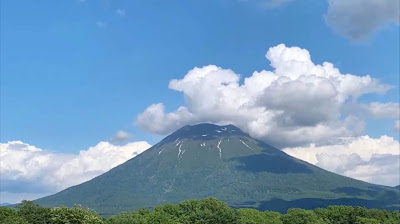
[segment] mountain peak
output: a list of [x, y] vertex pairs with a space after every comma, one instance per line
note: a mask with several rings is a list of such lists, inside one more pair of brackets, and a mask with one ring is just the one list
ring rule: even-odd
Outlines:
[[165, 138], [162, 142], [164, 143], [174, 141], [179, 138], [180, 139], [203, 140], [208, 140], [224, 138], [234, 136], [244, 136], [248, 137], [248, 135], [241, 130], [235, 126], [231, 124], [227, 125], [218, 125], [210, 123], [202, 123], [194, 125], [187, 125], [179, 129]]
[[328, 172], [312, 165], [292, 157], [277, 149], [261, 141], [252, 138], [233, 125], [222, 126], [206, 123], [184, 126], [144, 152], [130, 160], [95, 178], [80, 185], [72, 187], [54, 195], [37, 200], [39, 204], [46, 206], [72, 205], [77, 204], [95, 209], [104, 215], [112, 215], [122, 211], [137, 209], [141, 207], [153, 207], [160, 204], [173, 203], [192, 198], [216, 197], [235, 207], [251, 207], [261, 209], [286, 211], [287, 206], [292, 207], [313, 208], [337, 203], [351, 205], [360, 205], [378, 208], [390, 208], [399, 203], [393, 199], [397, 199], [400, 191], [395, 188], [376, 186]]
[[200, 124], [191, 125], [187, 125], [177, 130], [177, 132], [180, 131], [195, 131], [210, 132], [215, 131], [219, 133], [222, 132], [233, 132], [238, 131], [243, 133], [239, 128], [231, 124], [225, 125], [219, 125], [211, 123], [198, 123]]

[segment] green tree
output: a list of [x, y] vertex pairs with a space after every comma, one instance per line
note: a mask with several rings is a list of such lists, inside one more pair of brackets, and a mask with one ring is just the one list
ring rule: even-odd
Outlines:
[[22, 204], [17, 205], [17, 214], [22, 217], [31, 224], [48, 224], [49, 222], [48, 223], [50, 216], [50, 210], [49, 208], [45, 208], [31, 201], [27, 201], [25, 200], [20, 203]]
[[371, 218], [357, 217], [356, 216], [356, 220], [355, 224], [382, 224], [382, 222], [376, 219]]
[[173, 204], [164, 204], [166, 205], [162, 205], [155, 207], [154, 212], [157, 213], [164, 214], [168, 215], [172, 217], [180, 217], [183, 213], [182, 209], [179, 205]]
[[205, 224], [209, 223], [222, 224], [233, 224], [238, 223], [238, 215], [237, 211], [228, 206], [227, 204], [214, 198], [208, 198], [201, 200], [189, 200], [181, 202], [179, 205], [184, 213], [180, 218], [180, 222], [186, 224]]
[[355, 215], [352, 221], [351, 218], [353, 213], [354, 214], [354, 208], [350, 206], [327, 206], [329, 207], [325, 209], [323, 208], [318, 208], [313, 211], [318, 215], [316, 216], [320, 217], [325, 223], [338, 224], [349, 224], [353, 223], [354, 224], [355, 219], [354, 221]]
[[174, 216], [166, 215], [165, 213], [161, 213], [155, 212], [148, 216], [147, 222], [153, 224], [180, 224], [180, 223], [177, 217], [172, 217]]
[[97, 213], [90, 209], [84, 209], [80, 206], [74, 206], [73, 208], [63, 207], [56, 207], [51, 209], [51, 211], [50, 224], [65, 224], [69, 223], [74, 224], [99, 224], [104, 223], [102, 219]]
[[239, 209], [237, 210], [239, 215], [239, 223], [242, 224], [282, 224], [281, 218], [281, 214], [277, 212], [271, 212], [269, 211], [263, 212], [253, 209], [243, 208], [245, 209]]
[[286, 215], [282, 216], [282, 218], [283, 224], [325, 224], [328, 222], [323, 221], [323, 219], [317, 216], [317, 214], [312, 211], [305, 210], [303, 209], [293, 208], [288, 210]]
[[21, 217], [17, 215], [13, 216], [10, 216], [5, 219], [1, 221], [0, 222], [0, 223], [9, 224], [29, 224], [27, 220], [22, 217]]
[[14, 217], [18, 216], [17, 211], [13, 209], [6, 207], [0, 207], [0, 223], [6, 223], [3, 221], [9, 217]]
[[392, 212], [390, 217], [390, 221], [392, 222], [387, 222], [392, 224], [399, 223], [400, 223], [400, 213], [397, 209], [397, 211]]
[[108, 224], [148, 224], [149, 214], [140, 214], [140, 213], [136, 211], [134, 212], [124, 212], [114, 216], [107, 218], [105, 222]]
[[155, 223], [169, 223], [173, 224], [176, 223], [180, 223], [179, 221], [179, 217], [181, 217], [183, 213], [183, 212], [180, 206], [175, 204], [166, 204], [159, 206], [155, 207], [151, 221]]

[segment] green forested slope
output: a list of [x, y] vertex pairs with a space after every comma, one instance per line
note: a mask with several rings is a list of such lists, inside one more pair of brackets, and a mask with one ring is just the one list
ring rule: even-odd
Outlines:
[[90, 181], [67, 189], [54, 195], [35, 201], [44, 206], [72, 205], [77, 204], [92, 208], [105, 216], [140, 208], [151, 208], [161, 204], [173, 203], [192, 198], [215, 197], [226, 202], [232, 207], [247, 207], [284, 212], [291, 207], [309, 208], [324, 207], [332, 204], [361, 205], [371, 208], [386, 208], [391, 209], [398, 208], [399, 202], [399, 190], [392, 188], [374, 185], [342, 176], [326, 171], [290, 156], [277, 149], [250, 137], [232, 125], [224, 126], [218, 126], [210, 124], [202, 124], [193, 126], [186, 126], [172, 134], [140, 155]]

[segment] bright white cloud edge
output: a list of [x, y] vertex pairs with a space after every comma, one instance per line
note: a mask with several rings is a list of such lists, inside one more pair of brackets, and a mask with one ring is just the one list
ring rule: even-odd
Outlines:
[[[76, 185], [89, 180], [123, 163], [148, 149], [151, 145], [144, 141], [132, 142], [121, 146], [112, 144], [108, 142], [101, 142], [89, 149], [80, 151], [78, 155], [70, 154], [53, 153], [19, 141], [11, 141], [7, 143], [1, 143], [0, 151], [0, 169], [1, 173], [0, 180], [2, 187], [0, 194], [0, 202], [7, 202], [12, 203], [17, 202], [22, 198], [29, 199], [33, 199], [54, 193], [71, 186]], [[20, 188], [19, 192], [12, 192], [13, 189], [7, 189], [7, 185], [11, 186], [16, 185]], [[35, 192], [34, 186], [40, 186], [35, 188], [46, 189], [45, 192]], [[24, 183], [24, 186], [18, 186], [19, 183]]]
[[[357, 105], [357, 98], [367, 93], [385, 93], [390, 87], [369, 76], [357, 76], [350, 74], [343, 74], [329, 62], [318, 65], [314, 64], [308, 51], [297, 47], [287, 47], [282, 44], [269, 49], [266, 56], [275, 70], [255, 72], [240, 85], [240, 76], [231, 70], [212, 65], [192, 69], [181, 80], [171, 80], [169, 87], [174, 90], [182, 92], [185, 98], [186, 105], [178, 108], [175, 112], [165, 113], [163, 104], [153, 104], [137, 117], [136, 122], [143, 128], [154, 133], [167, 134], [186, 124], [205, 122], [222, 123], [232, 123], [254, 136], [274, 145], [287, 144], [286, 152], [299, 158], [337, 173], [379, 184], [395, 185], [389, 180], [398, 178], [398, 163], [393, 163], [398, 155], [393, 149], [399, 149], [399, 143], [385, 136], [378, 139], [373, 139], [364, 136], [358, 137], [363, 131], [363, 121], [352, 114], [341, 120], [341, 108], [349, 101]], [[101, 142], [95, 146], [81, 152], [77, 155], [52, 153], [18, 141], [1, 144], [1, 180], [30, 182], [52, 188], [56, 191], [84, 182], [126, 161], [150, 147], [147, 142], [133, 142], [120, 147], [107, 142]], [[399, 104], [374, 102], [369, 105], [368, 110], [371, 115], [379, 117], [392, 117], [399, 112], [395, 108]], [[351, 146], [358, 142], [362, 142], [375, 148], [367, 154]], [[351, 143], [345, 144], [339, 142], [339, 140], [353, 136]], [[28, 196], [43, 193], [29, 192], [28, 188], [26, 192], [17, 192]], [[1, 196], [16, 194], [2, 191]], [[116, 134], [125, 138], [127, 133]], [[388, 146], [392, 151], [385, 151]], [[311, 143], [319, 145], [306, 146]], [[390, 114], [387, 108], [392, 108]], [[329, 156], [333, 160], [326, 160]], [[301, 155], [294, 152], [303, 152]], [[293, 147], [299, 151], [293, 151]]]
[[[170, 81], [169, 88], [176, 91], [182, 92], [186, 103], [173, 112], [165, 112], [165, 106], [161, 103], [157, 103], [150, 106], [137, 116], [136, 124], [145, 130], [162, 135], [167, 134], [187, 124], [206, 122], [222, 124], [233, 124], [247, 132], [253, 137], [261, 139], [279, 148], [313, 144], [336, 144], [342, 137], [355, 137], [361, 135], [364, 131], [364, 122], [355, 114], [349, 114], [343, 113], [343, 108], [349, 104], [357, 105], [357, 99], [366, 94], [383, 94], [392, 87], [381, 83], [370, 75], [360, 76], [342, 73], [331, 63], [313, 64], [309, 51], [298, 47], [288, 47], [282, 44], [270, 48], [266, 54], [266, 58], [270, 61], [274, 71], [256, 71], [241, 84], [240, 75], [231, 70], [212, 65], [192, 69], [181, 79], [174, 79]], [[394, 116], [398, 111], [394, 107], [399, 104], [390, 103], [382, 104], [376, 102], [366, 107], [366, 111], [377, 116]], [[394, 108], [391, 112], [383, 112], [388, 108]]]
[[[364, 121], [358, 117], [360, 113], [371, 117], [396, 119], [399, 115], [399, 103], [390, 103], [372, 102], [360, 105], [356, 100], [361, 96], [368, 93], [382, 94], [392, 87], [384, 84], [368, 75], [360, 76], [342, 73], [330, 63], [314, 64], [308, 51], [297, 47], [288, 47], [281, 44], [269, 49], [266, 56], [275, 70], [255, 72], [241, 84], [240, 75], [231, 70], [212, 65], [192, 69], [181, 79], [170, 80], [169, 88], [183, 93], [185, 105], [172, 112], [166, 112], [163, 103], [153, 104], [137, 117], [136, 122], [140, 127], [152, 133], [167, 134], [184, 125], [205, 122], [224, 124], [232, 123], [251, 135], [272, 145], [284, 148], [289, 154], [331, 171], [354, 178], [382, 185], [398, 185], [399, 174], [398, 170], [399, 142], [387, 136], [374, 139], [367, 136], [361, 136], [364, 131]], [[355, 107], [355, 110], [344, 113], [345, 107]]]
[[303, 160], [327, 170], [333, 172], [346, 176], [372, 183], [390, 186], [396, 186], [400, 184], [400, 143], [391, 137], [385, 136], [378, 138], [371, 138], [368, 136], [360, 136], [360, 137], [344, 139], [343, 143], [335, 145], [319, 146], [312, 145], [304, 147], [285, 148], [283, 151], [290, 155]]

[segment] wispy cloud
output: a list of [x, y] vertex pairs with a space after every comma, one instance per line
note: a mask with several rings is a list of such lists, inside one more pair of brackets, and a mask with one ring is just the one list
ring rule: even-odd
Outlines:
[[126, 13], [125, 9], [117, 9], [116, 12], [119, 16], [125, 16], [126, 14]]
[[400, 116], [400, 104], [398, 103], [390, 102], [386, 103], [372, 102], [374, 103], [370, 103], [369, 106], [368, 110], [370, 115], [374, 117], [383, 118], [399, 118]]
[[269, 0], [271, 1], [267, 1], [265, 4], [265, 6], [269, 8], [273, 8], [281, 6], [286, 3], [291, 2], [289, 1], [294, 1], [292, 0]]
[[107, 25], [105, 23], [101, 21], [97, 21], [96, 24], [97, 27], [99, 28], [103, 28]]
[[289, 2], [294, 1], [295, 0], [236, 0], [239, 2], [256, 2], [260, 7], [265, 8], [275, 8], [283, 5]]

